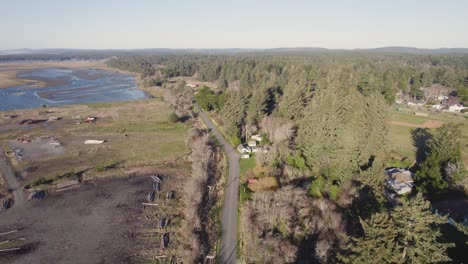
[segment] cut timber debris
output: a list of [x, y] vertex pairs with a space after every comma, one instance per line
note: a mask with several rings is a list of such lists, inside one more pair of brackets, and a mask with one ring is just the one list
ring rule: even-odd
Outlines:
[[160, 191], [161, 189], [160, 185], [161, 186], [160, 182], [157, 182], [153, 184], [153, 189], [156, 191]]
[[2, 233], [0, 233], [0, 236], [5, 235], [6, 235], [18, 232], [17, 228], [16, 230], [13, 230]]
[[19, 250], [22, 248], [11, 248], [7, 249], [1, 249], [0, 252], [6, 252]]
[[168, 247], [169, 243], [169, 235], [170, 234], [166, 233], [162, 236], [161, 243], [161, 247], [162, 249], [166, 249]]
[[45, 195], [46, 194], [44, 190], [39, 190], [41, 191], [34, 191], [30, 193], [28, 197], [28, 201], [33, 199], [40, 200], [44, 199]]
[[11, 199], [7, 198], [3, 199], [2, 206], [4, 210], [5, 208], [5, 210], [10, 208], [11, 206]]
[[160, 183], [162, 183], [162, 180], [160, 176], [158, 175], [153, 175], [150, 177], [154, 180], [153, 181]]
[[155, 191], [150, 191], [152, 192], [149, 192], [147, 196], [147, 200], [149, 203], [153, 203], [155, 199], [155, 193], [156, 195]]
[[166, 194], [166, 199], [173, 199], [175, 195], [175, 192], [173, 191], [168, 191]]
[[105, 142], [105, 140], [87, 140], [83, 143], [86, 144], [101, 144]]
[[153, 206], [158, 206], [158, 204], [154, 203], [147, 203], [143, 202], [142, 205]]

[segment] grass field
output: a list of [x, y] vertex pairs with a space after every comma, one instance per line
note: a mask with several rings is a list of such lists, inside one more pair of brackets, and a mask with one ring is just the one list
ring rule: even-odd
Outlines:
[[[396, 121], [419, 125], [424, 124], [431, 120], [439, 122], [448, 123], [461, 124], [462, 134], [463, 134], [462, 145], [462, 158], [466, 168], [468, 165], [468, 116], [466, 115], [449, 113], [445, 112], [439, 113], [432, 113], [427, 117], [415, 116], [413, 111], [408, 111], [398, 112], [394, 111], [391, 113], [392, 121]], [[411, 133], [415, 128], [405, 126], [390, 124], [389, 137], [390, 150], [404, 157], [407, 157], [413, 160], [415, 159], [415, 149], [412, 142]], [[434, 128], [429, 129], [433, 130]]]
[[[149, 100], [56, 107], [44, 109], [36, 109], [11, 111], [7, 113], [19, 116], [13, 120], [0, 120], [0, 126], [6, 129], [0, 131], [0, 138], [11, 140], [26, 134], [33, 137], [53, 136], [62, 144], [66, 151], [63, 155], [51, 157], [44, 156], [41, 160], [21, 160], [16, 167], [17, 171], [29, 182], [39, 177], [52, 178], [65, 173], [103, 167], [108, 163], [119, 163], [118, 170], [122, 171], [138, 169], [148, 166], [170, 162], [185, 162], [185, 157], [187, 150], [185, 143], [185, 136], [188, 128], [187, 124], [169, 122], [169, 116], [172, 112], [172, 106], [158, 99], [147, 99]], [[26, 127], [17, 125], [18, 120], [27, 118], [38, 119], [47, 119], [52, 116], [63, 117], [59, 121], [30, 125]], [[84, 145], [84, 141], [89, 139], [107, 140], [102, 145]], [[99, 118], [95, 124], [81, 122], [88, 116], [95, 116]], [[10, 141], [3, 140], [2, 145]]]

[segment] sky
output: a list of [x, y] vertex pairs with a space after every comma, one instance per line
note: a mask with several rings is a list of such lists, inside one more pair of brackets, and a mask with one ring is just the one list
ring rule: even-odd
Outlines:
[[290, 47], [315, 47], [352, 49], [357, 48], [371, 48], [387, 46], [406, 46], [422, 48], [468, 48], [468, 0], [324, 0], [320, 1], [308, 0], [230, 0], [89, 0], [0, 0], [0, 49], [37, 48], [128, 49], [153, 48], [267, 48]]

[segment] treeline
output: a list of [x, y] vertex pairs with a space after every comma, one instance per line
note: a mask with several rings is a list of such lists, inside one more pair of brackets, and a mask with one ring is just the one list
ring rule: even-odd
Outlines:
[[[440, 244], [440, 220], [429, 211], [429, 204], [418, 194], [397, 208], [385, 199], [385, 170], [387, 162], [388, 107], [393, 103], [398, 91], [416, 97], [421, 96], [421, 87], [439, 84], [452, 88], [462, 97], [468, 92], [468, 56], [448, 55], [444, 56], [350, 53], [278, 54], [254, 54], [246, 55], [169, 55], [124, 57], [109, 61], [109, 65], [141, 73], [145, 80], [162, 82], [163, 88], [184, 90], [185, 83], [169, 84], [170, 77], [190, 76], [202, 81], [217, 82], [217, 90], [200, 89], [194, 97], [204, 109], [210, 111], [233, 144], [244, 142], [254, 134], [264, 134], [269, 142], [268, 152], [256, 155], [256, 177], [275, 177], [281, 187], [274, 193], [255, 193], [244, 203], [242, 216], [244, 256], [247, 263], [286, 262], [300, 261], [331, 262], [373, 263], [373, 259], [365, 257], [377, 255], [382, 259], [399, 263], [448, 261], [447, 249], [451, 244]], [[459, 153], [459, 133], [456, 127], [444, 127], [435, 132], [427, 143], [429, 150], [426, 157], [420, 162], [420, 172], [416, 178], [421, 192], [427, 195], [437, 190], [442, 192], [455, 187], [464, 176]], [[406, 225], [415, 222], [416, 226]]]

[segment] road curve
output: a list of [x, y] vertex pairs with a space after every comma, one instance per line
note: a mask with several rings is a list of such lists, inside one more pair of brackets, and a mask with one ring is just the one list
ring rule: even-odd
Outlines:
[[13, 196], [14, 198], [14, 202], [13, 206], [15, 207], [19, 207], [25, 204], [26, 200], [24, 192], [22, 190], [14, 172], [8, 162], [7, 157], [5, 157], [3, 153], [0, 153], [0, 171], [1, 171], [3, 175], [7, 185], [12, 191]]
[[237, 263], [237, 255], [236, 251], [237, 243], [237, 229], [238, 225], [237, 221], [239, 180], [239, 172], [240, 174], [239, 161], [240, 155], [235, 151], [218, 130], [217, 128], [196, 103], [195, 106], [198, 111], [199, 115], [205, 124], [211, 131], [225, 150], [229, 160], [229, 168], [228, 179], [226, 185], [224, 202], [222, 214], [222, 232], [220, 253], [219, 260], [220, 263], [225, 264]]

